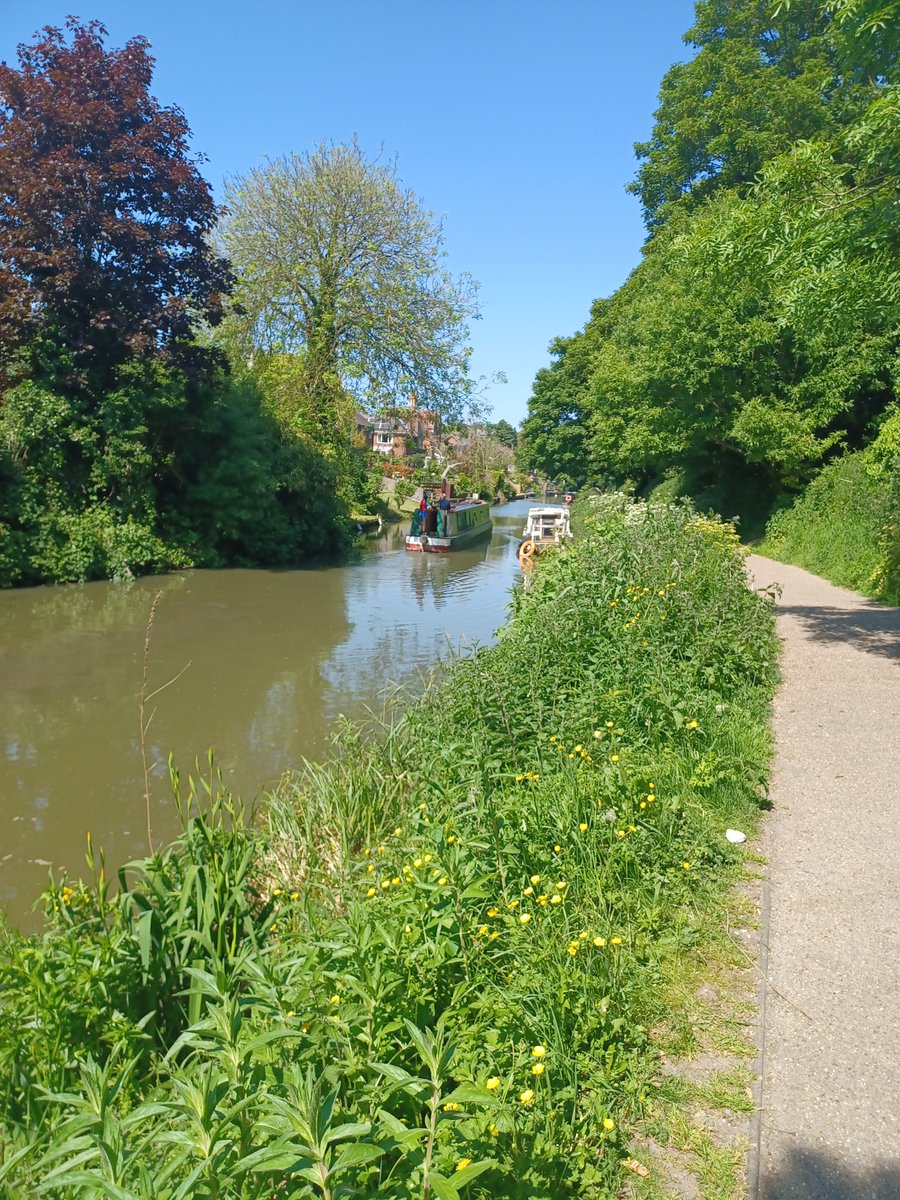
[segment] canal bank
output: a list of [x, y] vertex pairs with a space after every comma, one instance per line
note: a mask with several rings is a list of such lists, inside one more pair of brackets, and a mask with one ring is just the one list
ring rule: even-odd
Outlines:
[[325, 752], [339, 714], [360, 719], [398, 691], [417, 695], [438, 660], [492, 641], [520, 575], [514, 554], [529, 502], [495, 507], [491, 541], [440, 559], [405, 554], [402, 524], [362, 540], [351, 562], [296, 571], [191, 571], [158, 578], [0, 592], [0, 731], [0, 820], [7, 831], [0, 845], [0, 903], [14, 920], [34, 924], [29, 911], [50, 873], [81, 871], [87, 832], [115, 863], [147, 853], [138, 706], [147, 621], [153, 598], [160, 593], [151, 637], [148, 692], [179, 676], [150, 706], [156, 710], [146, 738], [152, 778], [153, 831], [164, 842], [177, 831], [177, 816], [169, 793], [167, 761], [170, 752], [185, 775], [212, 749], [226, 785], [250, 801], [302, 759], [315, 759]]
[[[621, 496], [589, 501], [577, 547], [549, 556], [515, 600], [513, 620], [495, 645], [461, 659], [399, 725], [378, 740], [349, 734], [326, 765], [306, 769], [249, 827], [219, 796], [194, 789], [204, 814], [165, 852], [131, 868], [117, 893], [100, 867], [55, 889], [47, 908], [47, 935], [38, 941], [3, 938], [0, 1064], [3, 1139], [16, 1150], [0, 1163], [0, 1184], [18, 1198], [40, 1188], [53, 1200], [104, 1181], [137, 1196], [143, 1171], [157, 1200], [205, 1194], [240, 1200], [285, 1189], [310, 1197], [320, 1169], [349, 1196], [571, 1197], [616, 1195], [628, 1171], [641, 1178], [631, 1133], [659, 1120], [654, 1085], [663, 1026], [683, 1041], [683, 1018], [665, 988], [671, 972], [706, 948], [704, 935], [742, 861], [725, 828], [753, 828], [769, 754], [765, 720], [774, 679], [771, 608], [748, 590], [733, 531], [677, 507], [634, 505]], [[99, 1086], [108, 1097], [101, 1126], [84, 1122], [83, 1090]], [[217, 1095], [199, 1117], [179, 1100], [214, 1081]], [[328, 1128], [312, 1147], [304, 1130], [324, 1119]], [[112, 1140], [122, 1150], [111, 1165], [104, 1149]]]

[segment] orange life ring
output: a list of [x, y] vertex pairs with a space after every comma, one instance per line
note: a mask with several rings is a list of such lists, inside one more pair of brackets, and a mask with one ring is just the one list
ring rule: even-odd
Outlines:
[[537, 547], [533, 540], [527, 538], [519, 547], [518, 552], [519, 559], [530, 559], [536, 553]]
[[567, 504], [571, 504], [573, 500], [572, 494], [565, 494], [564, 499]]

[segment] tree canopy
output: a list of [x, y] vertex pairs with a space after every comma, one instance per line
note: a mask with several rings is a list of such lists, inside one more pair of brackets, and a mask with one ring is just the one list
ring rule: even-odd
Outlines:
[[197, 320], [215, 324], [221, 314], [221, 296], [229, 281], [226, 267], [207, 240], [219, 212], [188, 148], [189, 129], [180, 109], [160, 106], [149, 93], [153, 64], [146, 38], [132, 38], [120, 51], [104, 47], [105, 28], [97, 21], [84, 25], [70, 17], [66, 32], [47, 26], [32, 44], [18, 47], [19, 67], [0, 64], [0, 370], [9, 376], [15, 354], [39, 339], [52, 341], [64, 354], [72, 372], [118, 366], [134, 354], [185, 358]]
[[370, 160], [355, 143], [332, 146], [321, 144], [309, 153], [286, 156], [231, 182], [227, 198], [229, 213], [221, 228], [222, 241], [238, 274], [233, 320], [248, 354], [260, 349], [301, 355], [305, 389], [326, 422], [334, 423], [335, 396], [341, 389], [372, 409], [405, 402], [414, 393], [420, 407], [441, 412], [445, 417], [460, 416], [474, 390], [468, 371], [467, 322], [478, 315], [475, 284], [466, 276], [454, 280], [440, 265], [443, 240], [441, 225], [411, 191], [402, 189], [393, 164]]
[[654, 139], [638, 150], [643, 159], [637, 182], [651, 232], [641, 263], [614, 296], [596, 303], [582, 332], [551, 342], [552, 365], [537, 372], [519, 456], [548, 476], [625, 483], [647, 490], [677, 476], [678, 486], [722, 508], [740, 493], [770, 504], [782, 491], [801, 488], [830, 458], [869, 443], [896, 402], [900, 352], [900, 247], [896, 211], [900, 187], [900, 93], [888, 28], [877, 21], [897, 2], [822, 5], [796, 0], [779, 8], [749, 0], [701, 0], [689, 39], [700, 48], [695, 58], [665, 76]]

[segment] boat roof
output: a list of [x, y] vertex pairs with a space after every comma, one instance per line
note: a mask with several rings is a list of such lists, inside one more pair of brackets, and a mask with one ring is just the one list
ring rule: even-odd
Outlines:
[[556, 516], [567, 515], [569, 511], [567, 507], [557, 506], [543, 506], [529, 508], [528, 513], [528, 517]]

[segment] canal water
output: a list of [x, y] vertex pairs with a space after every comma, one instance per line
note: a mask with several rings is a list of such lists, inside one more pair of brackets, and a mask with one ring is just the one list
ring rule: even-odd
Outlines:
[[362, 717], [399, 689], [418, 691], [437, 660], [491, 641], [506, 617], [511, 591], [520, 577], [516, 550], [529, 500], [494, 508], [491, 541], [445, 556], [410, 554], [403, 549], [404, 524], [368, 540], [356, 559], [345, 564], [292, 571], [193, 571], [123, 583], [96, 583], [0, 592], [0, 905], [21, 928], [35, 926], [32, 906], [51, 873], [83, 872], [86, 834], [105, 849], [111, 867], [148, 852], [138, 712], [147, 624], [153, 598], [159, 595], [150, 641], [147, 693], [178, 677], [150, 703], [146, 713], [156, 709], [144, 743], [151, 766], [153, 835], [157, 844], [177, 831], [166, 766], [170, 751], [184, 776], [212, 749], [225, 783], [249, 801], [302, 759], [322, 756], [339, 715]]

